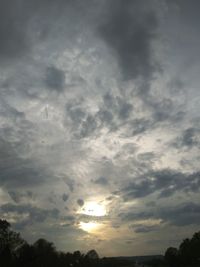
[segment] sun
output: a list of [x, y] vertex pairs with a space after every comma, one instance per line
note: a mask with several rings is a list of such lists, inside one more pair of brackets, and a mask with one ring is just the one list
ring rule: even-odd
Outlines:
[[105, 206], [102, 205], [97, 203], [98, 202], [86, 202], [82, 208], [78, 211], [78, 214], [87, 216], [87, 221], [80, 221], [79, 224], [79, 228], [89, 233], [96, 233], [99, 231], [103, 224], [99, 221], [105, 216], [106, 216], [106, 210]]
[[94, 216], [98, 217], [105, 216], [106, 214], [106, 208], [102, 205], [99, 204], [95, 202], [89, 202], [85, 204], [83, 208], [81, 213], [89, 216]]

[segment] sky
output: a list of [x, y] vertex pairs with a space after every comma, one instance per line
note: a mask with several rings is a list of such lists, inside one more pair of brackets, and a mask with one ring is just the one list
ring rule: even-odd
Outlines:
[[93, 248], [102, 256], [163, 254], [168, 246], [178, 246], [181, 241], [200, 229], [200, 166], [200, 92], [199, 88], [200, 76], [200, 37], [199, 33], [200, 23], [200, 1], [195, 0], [16, 0], [0, 0], [0, 176], [0, 216], [11, 223], [14, 230], [19, 231], [24, 239], [31, 243], [41, 237], [53, 242], [59, 250], [86, 252]]

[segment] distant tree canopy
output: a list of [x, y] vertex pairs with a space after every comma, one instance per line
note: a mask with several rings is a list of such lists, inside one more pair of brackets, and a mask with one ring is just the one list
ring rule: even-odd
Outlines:
[[1, 220], [0, 218], [0, 243], [1, 249], [3, 249], [7, 247], [9, 247], [10, 250], [15, 250], [18, 246], [22, 245], [25, 241], [21, 238], [20, 234], [15, 232], [11, 230], [11, 226], [10, 225], [6, 220]]
[[165, 255], [165, 259], [167, 263], [168, 263], [170, 267], [185, 266], [192, 266], [199, 267], [200, 265], [200, 232], [196, 232], [191, 239], [186, 239], [180, 244], [179, 249], [171, 247], [166, 250]]
[[70, 253], [58, 252], [55, 247], [53, 243], [41, 238], [31, 245], [29, 244], [21, 238], [20, 234], [12, 230], [10, 224], [5, 220], [0, 220], [0, 267], [52, 267], [87, 267], [100, 266], [100, 262], [98, 254], [95, 250], [90, 250], [87, 254], [83, 254], [79, 251], [75, 251], [74, 253]]
[[91, 250], [87, 252], [89, 253], [86, 254], [86, 258], [87, 257], [90, 259], [96, 259], [94, 260], [99, 259], [99, 257], [96, 251], [95, 250]]
[[[12, 230], [10, 224], [5, 220], [0, 220], [0, 267], [117, 267], [128, 266], [133, 267], [135, 262], [121, 258], [122, 259], [112, 258], [106, 258], [100, 259], [97, 252], [93, 249], [84, 254], [77, 250], [73, 253], [58, 252], [53, 243], [41, 238], [31, 245], [26, 242], [19, 234]], [[165, 262], [161, 259], [154, 259], [147, 263], [147, 266], [156, 267], [162, 267], [166, 266], [171, 267], [200, 267], [200, 231], [194, 234], [192, 238], [183, 240], [178, 249], [173, 247], [168, 248], [165, 253]]]

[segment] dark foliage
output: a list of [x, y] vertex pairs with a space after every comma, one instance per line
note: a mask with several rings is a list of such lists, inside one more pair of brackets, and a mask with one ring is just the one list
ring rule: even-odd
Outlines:
[[93, 267], [108, 266], [107, 263], [102, 260], [100, 260], [98, 255], [95, 250], [90, 250], [87, 254], [83, 254], [79, 251], [75, 251], [74, 253], [70, 253], [58, 252], [54, 246], [54, 244], [44, 239], [38, 239], [35, 243], [31, 245], [22, 239], [19, 233], [12, 231], [9, 223], [5, 220], [0, 220], [0, 266], [3, 267]]
[[186, 239], [180, 244], [179, 249], [171, 247], [166, 250], [165, 255], [165, 260], [168, 264], [171, 267], [199, 267], [200, 265], [200, 232], [196, 232], [191, 239]]
[[[14, 232], [11, 228], [10, 224], [5, 220], [0, 220], [0, 266], [3, 267], [117, 267], [128, 266], [132, 267], [135, 266], [133, 257], [104, 258], [100, 259], [96, 251], [91, 249], [87, 254], [83, 254], [79, 251], [75, 251], [74, 253], [70, 253], [58, 252], [55, 247], [54, 244], [42, 238], [38, 240], [33, 244], [29, 244], [24, 240], [22, 238], [19, 233]], [[164, 261], [162, 257], [154, 257], [144, 262], [143, 266], [160, 267], [200, 267], [200, 232], [194, 234], [192, 238], [183, 240], [178, 249], [170, 246], [166, 251]]]

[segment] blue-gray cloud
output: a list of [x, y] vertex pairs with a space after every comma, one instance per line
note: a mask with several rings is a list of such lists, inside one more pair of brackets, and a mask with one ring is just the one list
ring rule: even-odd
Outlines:
[[52, 90], [59, 91], [57, 92], [63, 91], [65, 83], [65, 75], [63, 71], [53, 66], [49, 67], [48, 67], [46, 71], [46, 77], [45, 81], [48, 88]]
[[156, 14], [151, 10], [145, 9], [144, 2], [134, 1], [126, 1], [126, 5], [123, 0], [119, 0], [115, 1], [110, 1], [108, 5], [108, 17], [106, 18], [104, 23], [99, 29], [100, 34], [102, 37], [115, 52], [119, 62], [121, 70], [125, 79], [130, 79], [140, 77], [147, 79], [151, 78], [156, 68], [156, 66], [152, 52], [152, 41], [155, 37], [157, 28], [157, 21]]
[[160, 198], [168, 197], [171, 196], [177, 192], [198, 192], [200, 188], [200, 173], [196, 172], [189, 174], [182, 173], [177, 171], [168, 169], [156, 171], [150, 171], [147, 173], [145, 173], [134, 182], [130, 182], [128, 186], [122, 189], [123, 195], [125, 200], [137, 198], [142, 198], [154, 193], [158, 193]]
[[159, 219], [164, 223], [168, 223], [172, 225], [180, 226], [193, 225], [198, 225], [200, 222], [200, 205], [192, 202], [187, 202], [189, 203], [185, 203], [173, 207], [169, 207], [153, 209], [149, 211], [145, 211], [137, 213], [131, 212], [120, 214], [119, 217], [123, 220], [121, 221], [126, 221], [128, 222], [146, 219]]
[[29, 205], [30, 204], [24, 205], [14, 205], [9, 203], [1, 206], [0, 205], [0, 209], [2, 214], [5, 213], [9, 214], [10, 213], [16, 213], [19, 215], [26, 215], [25, 219], [21, 219], [23, 220], [15, 223], [13, 224], [19, 229], [23, 228], [28, 225], [35, 223], [41, 223], [50, 218], [56, 219], [59, 215], [59, 210], [57, 209], [43, 209]]

